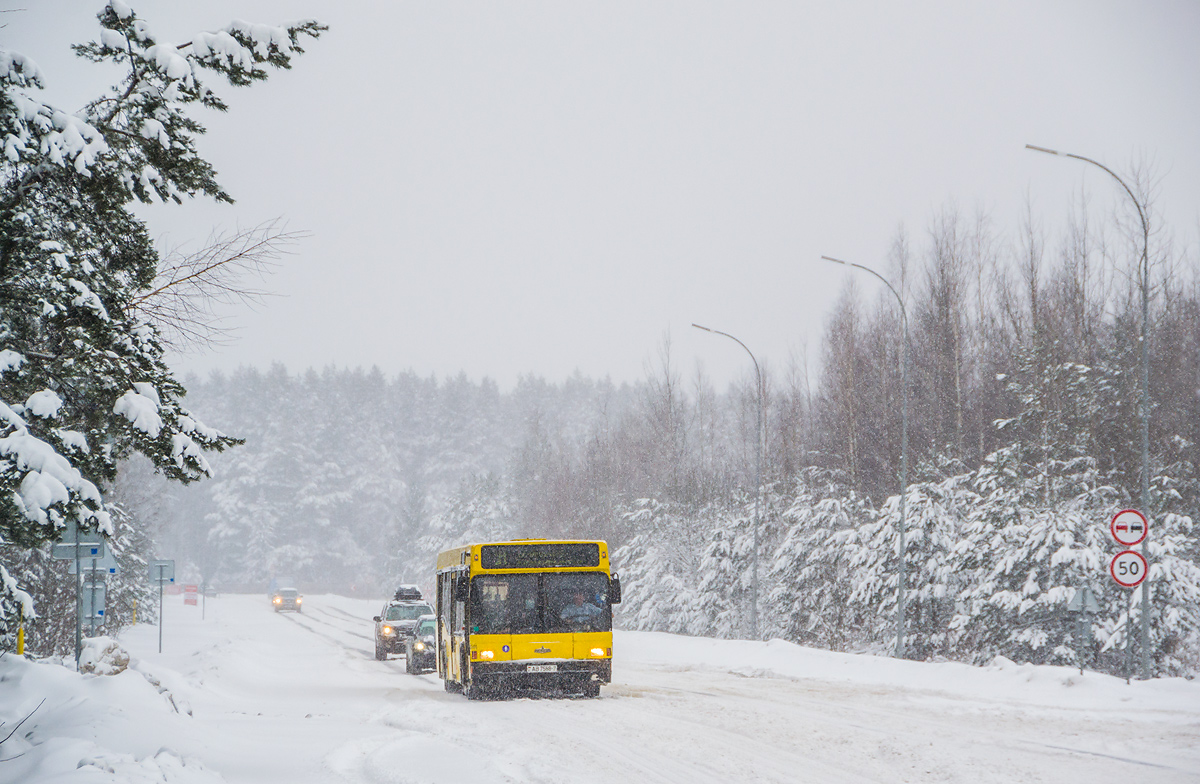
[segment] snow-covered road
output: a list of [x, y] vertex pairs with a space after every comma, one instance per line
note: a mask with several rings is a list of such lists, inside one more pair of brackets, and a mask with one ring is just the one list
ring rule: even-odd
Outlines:
[[[1002, 663], [986, 668], [906, 662], [809, 650], [788, 644], [719, 641], [640, 633], [617, 633], [613, 682], [598, 699], [520, 699], [474, 702], [444, 691], [436, 675], [407, 676], [402, 660], [374, 661], [370, 619], [380, 603], [329, 596], [306, 597], [304, 614], [275, 614], [264, 597], [230, 595], [208, 600], [207, 615], [168, 596], [163, 654], [157, 654], [157, 628], [141, 625], [121, 637], [139, 672], [89, 680], [87, 688], [126, 679], [125, 687], [108, 687], [109, 705], [102, 711], [86, 698], [97, 718], [70, 731], [98, 747], [126, 755], [124, 765], [111, 762], [74, 771], [98, 778], [50, 777], [76, 768], [74, 745], [56, 767], [49, 758], [33, 780], [142, 781], [129, 773], [164, 746], [191, 766], [168, 770], [167, 781], [290, 782], [632, 782], [1183, 782], [1200, 780], [1200, 684], [1179, 680], [1132, 684], [1092, 673]], [[133, 695], [148, 675], [183, 712], [138, 709]]]

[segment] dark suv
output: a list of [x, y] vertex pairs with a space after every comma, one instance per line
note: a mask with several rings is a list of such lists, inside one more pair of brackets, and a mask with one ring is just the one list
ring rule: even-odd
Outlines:
[[406, 667], [406, 672], [413, 674], [436, 669], [436, 615], [421, 615], [411, 632], [405, 635]]
[[432, 607], [423, 601], [411, 600], [393, 600], [386, 604], [379, 615], [374, 616], [375, 626], [375, 659], [384, 661], [390, 653], [400, 654], [405, 652], [405, 638], [417, 624], [417, 620], [423, 615], [434, 613]]

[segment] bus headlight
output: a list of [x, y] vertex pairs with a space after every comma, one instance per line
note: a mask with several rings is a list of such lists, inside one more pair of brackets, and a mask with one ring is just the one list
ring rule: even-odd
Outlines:
[[591, 648], [591, 654], [596, 657], [605, 657], [605, 649], [601, 648]]
[[275, 604], [281, 604], [282, 600], [279, 596], [273, 598], [274, 605]]
[[478, 652], [478, 657], [481, 659], [494, 659], [494, 652], [491, 650], [483, 650]]

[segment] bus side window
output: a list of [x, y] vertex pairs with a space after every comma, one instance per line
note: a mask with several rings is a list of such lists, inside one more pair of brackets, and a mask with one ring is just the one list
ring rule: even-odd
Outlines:
[[453, 630], [458, 631], [465, 631], [466, 627], [464, 585], [465, 581], [460, 576], [452, 585], [453, 607]]
[[444, 574], [439, 576], [437, 587], [437, 610], [439, 617], [445, 624], [449, 629], [449, 611], [450, 607], [447, 595], [448, 575]]

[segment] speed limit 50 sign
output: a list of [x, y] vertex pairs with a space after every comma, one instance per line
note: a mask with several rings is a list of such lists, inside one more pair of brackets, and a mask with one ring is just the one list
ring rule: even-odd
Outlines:
[[1144, 581], [1148, 572], [1148, 565], [1146, 560], [1138, 551], [1126, 550], [1115, 554], [1110, 563], [1110, 573], [1115, 582], [1124, 587], [1131, 588], [1136, 587]]

